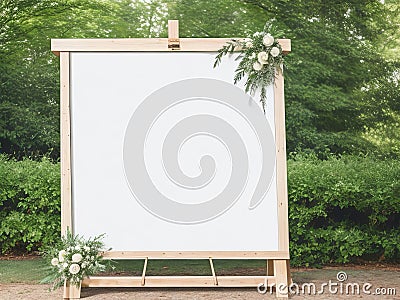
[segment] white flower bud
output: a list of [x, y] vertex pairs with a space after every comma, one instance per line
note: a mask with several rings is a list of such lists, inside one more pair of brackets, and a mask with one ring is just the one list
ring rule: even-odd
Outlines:
[[258, 62], [261, 64], [267, 64], [268, 62], [268, 54], [266, 52], [262, 51], [263, 52], [258, 53]]
[[71, 266], [69, 268], [69, 272], [74, 275], [78, 273], [79, 273], [80, 269], [80, 266], [77, 264], [71, 264]]
[[280, 49], [277, 47], [272, 47], [271, 52], [270, 50], [270, 54], [274, 57], [277, 57], [280, 53]]
[[264, 36], [263, 40], [263, 44], [267, 47], [271, 46], [274, 42], [274, 38], [269, 34], [268, 34]]
[[72, 255], [72, 261], [75, 262], [80, 262], [82, 259], [82, 255], [78, 253], [76, 253]]
[[58, 265], [59, 261], [57, 258], [53, 258], [51, 261], [51, 265], [56, 266]]
[[59, 256], [58, 260], [61, 262], [63, 262], [65, 257], [67, 253], [65, 250], [61, 250], [60, 252], [59, 250]]
[[260, 71], [263, 67], [263, 65], [257, 61], [257, 63], [256, 61], [253, 65], [253, 69], [257, 71]]

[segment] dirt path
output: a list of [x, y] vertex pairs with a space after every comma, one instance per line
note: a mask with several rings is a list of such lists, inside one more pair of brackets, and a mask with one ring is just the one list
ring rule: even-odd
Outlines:
[[[400, 269], [395, 268], [382, 270], [378, 269], [374, 270], [344, 268], [343, 270], [336, 268], [318, 270], [295, 270], [293, 273], [294, 282], [299, 285], [299, 294], [292, 297], [292, 299], [393, 299], [400, 299]], [[101, 300], [116, 299], [158, 299], [167, 300], [199, 299], [203, 300], [220, 299], [244, 299], [248, 300], [255, 299], [273, 299], [275, 296], [268, 294], [259, 294], [255, 288], [200, 288], [198, 289], [190, 288], [92, 288], [83, 288], [81, 296], [84, 299], [97, 299]], [[0, 299], [5, 300], [30, 299], [62, 299], [62, 291], [58, 290], [50, 293], [47, 285], [11, 284], [0, 285]], [[338, 271], [345, 271], [347, 275], [347, 280], [343, 282], [343, 293], [330, 294], [327, 286], [322, 295], [303, 295], [308, 293], [308, 288], [303, 284], [314, 283], [317, 291], [321, 290], [321, 284], [330, 282], [335, 283], [339, 282], [336, 277]], [[360, 288], [360, 295], [345, 295], [346, 283], [356, 283]], [[362, 290], [364, 284], [372, 285], [367, 290], [370, 294], [366, 294]], [[393, 293], [395, 288], [396, 295], [377, 295], [376, 292]], [[350, 286], [350, 293], [352, 289]]]

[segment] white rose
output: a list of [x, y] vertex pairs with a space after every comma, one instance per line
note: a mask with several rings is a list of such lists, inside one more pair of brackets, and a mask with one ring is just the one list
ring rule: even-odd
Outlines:
[[65, 257], [67, 253], [65, 250], [61, 250], [60, 252], [59, 250], [59, 261], [62, 262], [63, 262]]
[[269, 34], [268, 34], [264, 36], [263, 39], [263, 44], [267, 47], [271, 46], [274, 42], [274, 38]]
[[257, 63], [256, 61], [253, 65], [253, 69], [257, 71], [260, 71], [262, 69], [263, 65], [257, 61]]
[[72, 261], [75, 262], [80, 262], [82, 259], [82, 255], [78, 253], [76, 253], [72, 255]]
[[77, 264], [71, 264], [71, 266], [69, 268], [69, 272], [74, 275], [78, 273], [79, 273], [80, 269], [80, 266]]
[[277, 57], [280, 53], [280, 49], [277, 47], [272, 47], [271, 52], [270, 50], [270, 54], [274, 57]]
[[86, 246], [84, 246], [84, 250], [86, 251], [90, 251], [90, 247]]
[[268, 62], [268, 54], [266, 52], [262, 51], [263, 52], [258, 53], [258, 62], [261, 64], [267, 64]]
[[59, 261], [57, 258], [53, 258], [51, 261], [51, 265], [56, 266], [58, 265]]

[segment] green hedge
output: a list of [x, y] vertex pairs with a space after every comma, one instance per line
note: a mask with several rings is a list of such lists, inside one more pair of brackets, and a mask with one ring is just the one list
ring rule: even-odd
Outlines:
[[293, 265], [308, 265], [312, 266], [330, 263], [341, 263], [353, 261], [358, 257], [374, 260], [383, 259], [395, 261], [400, 259], [400, 162], [395, 160], [376, 160], [372, 158], [362, 158], [351, 156], [345, 156], [339, 159], [333, 157], [322, 161], [312, 156], [305, 157], [300, 155], [288, 160], [288, 178], [291, 261]]
[[[372, 158], [360, 158], [352, 156], [345, 156], [339, 159], [332, 158], [322, 161], [315, 157], [299, 155], [288, 160], [289, 213], [291, 260], [291, 265], [314, 266], [330, 263], [339, 263], [353, 261], [359, 258], [375, 260], [382, 259], [389, 261], [398, 261], [400, 257], [400, 162], [395, 160], [376, 160]], [[0, 248], [0, 252], [21, 251], [29, 251], [41, 249], [43, 245], [54, 243], [59, 238], [60, 226], [60, 183], [59, 164], [45, 159], [39, 162], [26, 159], [22, 161], [8, 160], [5, 156], [0, 156]]]
[[42, 245], [54, 243], [60, 237], [60, 166], [47, 159], [36, 161], [25, 159], [21, 161], [9, 160], [4, 156], [0, 156], [0, 252], [10, 252], [31, 251], [41, 249]]

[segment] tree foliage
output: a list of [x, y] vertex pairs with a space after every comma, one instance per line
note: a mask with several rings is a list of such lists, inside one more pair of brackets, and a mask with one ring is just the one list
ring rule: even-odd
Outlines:
[[0, 38], [0, 151], [11, 154], [16, 157], [31, 156], [37, 157], [46, 154], [56, 160], [59, 155], [59, 89], [58, 60], [50, 51], [50, 38], [105, 38], [128, 37], [145, 37], [159, 31], [164, 21], [157, 7], [164, 7], [157, 2], [150, 4], [146, 2], [132, 2], [127, 0], [115, 1], [98, 1], [78, 0], [68, 1], [58, 0], [54, 1], [46, 0], [25, 0], [21, 1], [7, 0], [0, 3]]
[[[399, 135], [394, 133], [398, 127], [399, 105], [398, 80], [399, 62], [397, 58], [386, 54], [398, 46], [398, 13], [400, 5], [392, 1], [386, 5], [376, 0], [367, 0], [363, 1], [349, 0], [324, 1], [320, 0], [305, 1], [275, 0], [217, 1], [205, 4], [196, 1], [182, 0], [171, 5], [172, 17], [189, 19], [183, 30], [185, 35], [210, 37], [223, 36], [246, 36], [252, 31], [260, 30], [266, 20], [271, 20], [285, 34], [281, 37], [292, 38], [292, 53], [286, 58], [287, 66], [285, 74], [286, 83], [287, 141], [289, 151], [314, 151], [325, 157], [325, 153], [373, 153], [383, 155], [399, 155], [398, 147], [392, 147], [395, 140]], [[392, 126], [397, 123], [388, 138], [381, 129], [382, 139], [373, 139], [370, 134], [383, 126]]]
[[287, 141], [289, 151], [312, 151], [324, 156], [324, 153], [375, 153], [383, 156], [399, 154], [399, 118], [400, 102], [398, 90], [399, 72], [399, 60], [394, 53], [399, 47], [399, 33], [398, 28], [400, 4], [396, 1], [390, 0], [384, 4], [377, 0], [292, 1], [286, 0], [229, 0], [207, 1], [179, 0], [174, 1], [86, 0], [5, 0], [0, 3], [0, 127], [0, 151], [13, 154], [18, 157], [48, 153], [55, 159], [59, 154], [58, 59], [49, 52], [50, 38], [81, 38], [154, 37], [166, 35], [166, 19], [180, 19], [180, 35], [188, 37], [244, 37], [263, 28], [266, 21], [272, 21], [281, 32], [283, 37], [292, 39], [292, 52], [287, 58], [286, 81]]

